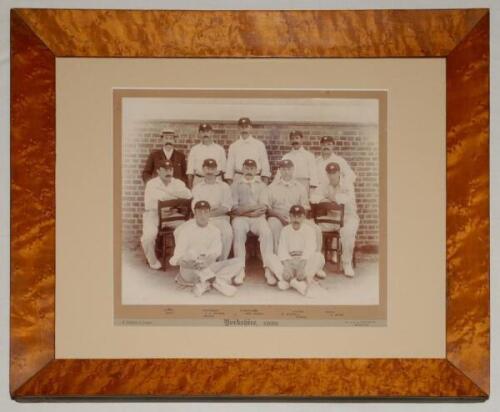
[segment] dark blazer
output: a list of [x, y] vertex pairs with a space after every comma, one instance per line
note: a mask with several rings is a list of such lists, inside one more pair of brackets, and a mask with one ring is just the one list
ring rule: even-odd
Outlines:
[[[157, 175], [156, 171], [159, 163], [167, 159], [163, 150], [161, 149], [152, 151], [149, 155], [142, 173], [142, 178], [145, 184], [149, 180]], [[187, 183], [186, 170], [187, 167], [185, 155], [181, 152], [175, 149], [174, 149], [170, 160], [174, 166], [173, 176]]]

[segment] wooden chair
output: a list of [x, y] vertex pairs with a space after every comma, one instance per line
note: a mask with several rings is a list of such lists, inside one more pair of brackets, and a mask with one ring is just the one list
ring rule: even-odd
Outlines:
[[340, 230], [343, 226], [344, 222], [344, 205], [333, 202], [324, 202], [316, 204], [312, 204], [312, 213], [315, 223], [321, 227], [321, 224], [329, 224], [333, 226], [331, 231], [322, 231], [323, 235], [323, 253], [326, 259], [329, 252], [335, 253], [336, 257], [336, 269], [339, 273], [341, 266], [342, 246], [340, 240]]
[[191, 215], [191, 211], [190, 207], [191, 203], [191, 199], [172, 199], [174, 200], [158, 201], [158, 206], [159, 224], [156, 248], [157, 254], [162, 264], [164, 270], [166, 270], [168, 266], [168, 257], [172, 255], [175, 247], [175, 241], [173, 233], [176, 228], [170, 227], [172, 222], [187, 221]]
[[247, 235], [246, 248], [249, 256], [254, 258], [258, 258], [262, 259], [260, 256], [260, 251], [259, 240], [258, 236], [251, 232], [250, 231]]

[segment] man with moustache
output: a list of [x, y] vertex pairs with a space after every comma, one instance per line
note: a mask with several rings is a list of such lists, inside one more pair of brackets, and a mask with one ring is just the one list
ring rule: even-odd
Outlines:
[[[307, 213], [310, 209], [308, 196], [304, 185], [293, 178], [294, 170], [294, 164], [290, 159], [280, 160], [278, 165], [280, 174], [279, 179], [275, 179], [271, 185], [269, 185], [264, 193], [263, 200], [267, 207], [268, 222], [273, 236], [274, 253], [278, 254], [280, 236], [283, 228], [287, 226], [290, 222], [290, 217], [289, 212], [294, 204], [302, 206]], [[310, 225], [314, 230], [316, 238], [315, 242], [318, 252], [321, 251], [322, 239], [322, 233], [319, 227], [311, 220], [305, 219], [304, 224]], [[326, 272], [320, 271], [317, 275], [322, 278], [326, 278]]]
[[326, 171], [326, 166], [330, 163], [337, 163], [340, 167], [340, 176], [344, 184], [353, 186], [356, 179], [356, 175], [346, 160], [342, 157], [334, 153], [334, 140], [332, 136], [322, 136], [320, 140], [320, 146], [321, 148], [320, 155], [316, 157], [316, 167], [318, 178], [320, 184], [327, 183], [329, 180]]
[[174, 148], [175, 142], [175, 132], [171, 129], [164, 129], [161, 133], [161, 141], [162, 147], [161, 149], [152, 151], [149, 155], [142, 173], [142, 179], [145, 184], [153, 177], [157, 176], [158, 165], [165, 160], [169, 160], [173, 167], [173, 177], [182, 180], [185, 184], [187, 180], [186, 173], [186, 160], [184, 154]]
[[222, 250], [221, 255], [218, 260], [226, 260], [230, 252], [233, 240], [233, 231], [230, 222], [230, 218], [228, 214], [231, 210], [233, 205], [231, 189], [225, 182], [217, 179], [218, 170], [219, 170], [216, 160], [211, 158], [203, 160], [201, 171], [203, 174], [203, 180], [192, 189], [193, 199], [193, 206], [197, 202], [203, 200], [207, 201], [211, 205], [210, 214], [210, 223], [217, 227], [220, 231], [222, 236]]
[[[311, 203], [334, 202], [344, 205], [344, 218], [343, 225], [339, 230], [342, 247], [342, 257], [341, 257], [344, 274], [349, 277], [354, 277], [355, 274], [352, 265], [352, 260], [355, 243], [356, 235], [359, 225], [359, 218], [357, 214], [357, 208], [354, 189], [351, 184], [346, 184], [341, 178], [341, 168], [338, 163], [332, 162], [326, 165], [325, 170], [328, 177], [328, 183], [322, 183], [315, 192], [311, 198]], [[330, 231], [335, 229], [330, 223], [320, 223], [319, 225], [322, 231]]]
[[259, 237], [260, 250], [264, 268], [266, 280], [270, 284], [276, 284], [276, 280], [268, 268], [268, 256], [272, 254], [272, 234], [266, 219], [266, 211], [267, 207], [262, 202], [262, 194], [267, 186], [256, 176], [257, 170], [257, 165], [254, 159], [245, 159], [242, 164], [242, 171], [243, 175], [241, 179], [232, 184], [233, 204], [232, 213], [234, 217], [232, 223], [234, 235], [233, 246], [234, 255], [246, 262], [246, 241], [248, 232], [250, 231]]
[[216, 262], [217, 257], [222, 253], [221, 236], [219, 230], [211, 223], [210, 204], [202, 199], [194, 204], [194, 218], [175, 230], [175, 248], [174, 253], [169, 262], [172, 266], [179, 265], [179, 272], [175, 281], [182, 286], [191, 287], [195, 296], [200, 296], [212, 288], [227, 296], [233, 296], [237, 290], [231, 283], [241, 284], [244, 277], [244, 266], [241, 259], [235, 258]]
[[310, 209], [308, 195], [304, 186], [293, 178], [294, 170], [294, 164], [290, 159], [280, 160], [278, 166], [280, 174], [279, 178], [275, 179], [267, 188], [263, 196], [263, 201], [267, 207], [268, 222], [273, 234], [274, 253], [277, 253], [280, 234], [283, 227], [289, 224], [289, 210], [292, 205], [299, 204], [306, 210]]
[[199, 133], [200, 143], [199, 143], [192, 147], [189, 153], [187, 163], [187, 169], [188, 187], [192, 189], [196, 184], [203, 180], [203, 162], [207, 159], [214, 159], [218, 165], [217, 176], [217, 180], [222, 180], [222, 176], [225, 171], [226, 163], [226, 156], [224, 148], [220, 145], [214, 142], [213, 130], [211, 125], [207, 123], [202, 123], [199, 127]]
[[[187, 200], [191, 199], [191, 193], [182, 180], [173, 177], [174, 167], [171, 161], [167, 160], [162, 160], [157, 163], [157, 176], [149, 180], [146, 184], [144, 199], [145, 210], [143, 214], [143, 231], [141, 239], [141, 244], [149, 265], [153, 269], [157, 270], [161, 268], [161, 264], [157, 258], [155, 252], [155, 243], [158, 232], [159, 219], [158, 210], [158, 201], [181, 199]], [[169, 227], [176, 227], [184, 223], [183, 216], [174, 210], [172, 210], [170, 218], [178, 216], [179, 220], [169, 222]]]
[[[282, 161], [287, 159], [292, 161], [294, 165], [294, 173], [293, 177], [303, 185], [309, 195], [310, 190], [318, 186], [318, 182], [314, 155], [303, 147], [303, 133], [298, 130], [293, 130], [289, 135], [292, 150], [283, 156]], [[274, 180], [279, 180], [280, 176], [280, 172], [279, 169]]]
[[255, 162], [257, 170], [256, 174], [260, 177], [263, 182], [268, 184], [271, 174], [269, 162], [266, 148], [263, 142], [252, 136], [252, 123], [248, 117], [243, 117], [238, 120], [238, 126], [240, 135], [238, 139], [229, 146], [226, 171], [225, 176], [226, 181], [231, 184], [240, 180], [243, 175], [242, 167], [243, 163], [246, 159], [251, 159]]
[[300, 205], [294, 205], [289, 209], [290, 223], [281, 232], [279, 243], [278, 253], [269, 258], [270, 262], [271, 270], [278, 280], [278, 289], [283, 290], [293, 288], [303, 295], [307, 294], [309, 286], [314, 281], [314, 276], [323, 271], [325, 260], [323, 255], [317, 251], [316, 236], [315, 232], [312, 226], [305, 223], [306, 215], [305, 209]]

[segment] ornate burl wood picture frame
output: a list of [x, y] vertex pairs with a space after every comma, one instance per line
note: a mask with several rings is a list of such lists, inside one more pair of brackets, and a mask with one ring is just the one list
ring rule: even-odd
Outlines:
[[[16, 9], [11, 11], [11, 224], [10, 396], [18, 400], [70, 397], [151, 397], [174, 398], [195, 397], [324, 398], [450, 398], [487, 399], [489, 391], [489, 11], [485, 9], [437, 10], [319, 11], [151, 11]], [[447, 114], [446, 205], [446, 358], [432, 359], [55, 359], [55, 207], [55, 109], [55, 64], [58, 57], [211, 57], [392, 58], [413, 57], [446, 59]]]

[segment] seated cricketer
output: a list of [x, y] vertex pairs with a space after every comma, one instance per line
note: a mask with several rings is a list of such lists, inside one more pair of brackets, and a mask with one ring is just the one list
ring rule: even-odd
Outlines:
[[314, 279], [315, 275], [322, 278], [326, 276], [323, 270], [325, 264], [325, 260], [323, 254], [316, 251], [316, 235], [312, 226], [305, 223], [306, 215], [305, 209], [300, 205], [293, 205], [290, 210], [290, 224], [285, 227], [281, 232], [279, 244], [278, 255], [274, 255], [269, 259], [272, 261], [271, 268], [278, 281], [278, 288], [282, 290], [293, 288], [303, 295], [306, 295], [310, 284]]
[[[341, 169], [338, 163], [332, 162], [324, 167], [328, 177], [328, 183], [321, 183], [311, 198], [311, 203], [334, 202], [344, 205], [344, 219], [343, 226], [340, 230], [340, 241], [342, 245], [342, 264], [345, 276], [352, 277], [355, 275], [352, 265], [353, 252], [355, 243], [356, 235], [359, 225], [359, 218], [357, 214], [357, 209], [354, 189], [351, 182], [344, 182], [341, 178]], [[334, 230], [331, 224], [321, 222], [320, 227], [322, 231], [329, 231]]]
[[231, 211], [233, 203], [231, 190], [228, 184], [216, 178], [219, 172], [216, 160], [211, 158], [203, 160], [202, 167], [203, 179], [192, 189], [193, 199], [193, 205], [200, 200], [207, 200], [211, 206], [210, 215], [210, 223], [214, 224], [220, 231], [222, 235], [222, 254], [218, 260], [224, 260], [228, 258], [231, 248], [233, 240], [233, 231], [230, 222], [230, 218], [228, 214]]
[[242, 168], [243, 177], [232, 184], [233, 206], [232, 213], [234, 217], [232, 221], [233, 230], [234, 234], [233, 247], [234, 256], [241, 258], [246, 263], [246, 243], [248, 232], [252, 232], [259, 237], [260, 250], [264, 268], [264, 272], [266, 279], [269, 284], [276, 284], [276, 280], [270, 271], [267, 266], [267, 259], [268, 255], [272, 254], [272, 234], [266, 219], [266, 205], [262, 203], [261, 197], [263, 192], [267, 186], [257, 175], [257, 163], [252, 159], [246, 159], [243, 163]]
[[[161, 268], [161, 264], [157, 258], [155, 252], [155, 244], [159, 226], [158, 201], [178, 199], [191, 199], [191, 193], [183, 181], [173, 177], [174, 167], [172, 163], [168, 160], [163, 160], [157, 162], [157, 176], [147, 181], [145, 189], [144, 200], [145, 210], [143, 214], [143, 228], [141, 240], [142, 247], [150, 267], [157, 270]], [[178, 214], [180, 220], [170, 222], [170, 227], [174, 228], [184, 223], [183, 216]], [[173, 218], [177, 213], [173, 212]]]
[[[283, 159], [278, 164], [278, 171], [276, 179], [267, 188], [263, 195], [263, 201], [267, 207], [268, 222], [273, 236], [274, 253], [277, 254], [280, 235], [282, 228], [290, 223], [289, 215], [289, 211], [292, 205], [302, 205], [306, 211], [309, 211], [310, 207], [307, 190], [299, 181], [294, 178], [294, 164], [292, 160], [288, 159]], [[322, 233], [318, 226], [311, 220], [306, 220], [306, 223], [312, 225], [316, 231], [318, 251], [321, 251], [322, 241]]]
[[191, 287], [195, 296], [200, 296], [211, 288], [215, 289], [226, 296], [233, 296], [237, 290], [231, 283], [238, 285], [242, 283], [245, 276], [242, 259], [236, 258], [216, 262], [222, 251], [221, 235], [219, 230], [209, 222], [210, 216], [210, 206], [208, 202], [202, 200], [196, 202], [194, 206], [194, 218], [177, 228], [174, 233], [175, 241], [175, 252], [169, 261], [171, 265], [180, 267], [179, 273], [176, 278], [176, 282], [181, 285]]

